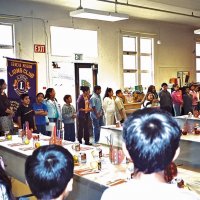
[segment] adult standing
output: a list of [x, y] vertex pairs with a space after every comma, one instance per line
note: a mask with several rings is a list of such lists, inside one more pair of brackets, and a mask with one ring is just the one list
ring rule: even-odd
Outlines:
[[97, 143], [99, 141], [100, 135], [100, 127], [104, 125], [103, 118], [103, 113], [101, 97], [100, 95], [101, 91], [101, 87], [97, 85], [98, 86], [94, 86], [94, 90], [93, 94], [90, 99], [90, 106], [92, 109], [92, 111], [90, 113], [91, 121], [92, 119], [93, 131], [94, 143]]
[[91, 143], [89, 141], [89, 136], [90, 138], [89, 131], [89, 119], [90, 111], [92, 110], [89, 106], [90, 92], [90, 88], [87, 86], [81, 86], [82, 94], [78, 97], [77, 104], [77, 110], [78, 128], [78, 139], [79, 143], [82, 143], [82, 138], [84, 138], [86, 146], [87, 145], [91, 145]]
[[7, 96], [4, 91], [7, 87], [7, 85], [4, 79], [0, 79], [0, 132], [1, 134], [6, 131], [11, 131], [9, 132], [13, 133], [13, 115], [14, 113], [12, 109], [10, 101], [9, 101]]
[[162, 83], [161, 88], [162, 86], [160, 93], [159, 91], [160, 104], [160, 108], [167, 111], [172, 114], [172, 99], [171, 95], [168, 91], [168, 89], [167, 91], [168, 87], [167, 83]]
[[[59, 125], [58, 120], [60, 119], [61, 121], [61, 112], [60, 105], [58, 103], [56, 98], [55, 97], [56, 94], [54, 89], [52, 88], [48, 88], [46, 91], [44, 103], [45, 103], [47, 107], [48, 115], [47, 114], [49, 122], [54, 122], [58, 127]], [[51, 131], [48, 131], [48, 135], [52, 134], [51, 133]], [[59, 126], [58, 128], [60, 128]]]
[[105, 115], [106, 125], [113, 125], [115, 124], [116, 112], [115, 102], [113, 96], [113, 92], [112, 88], [107, 88], [105, 92], [105, 94], [103, 100], [103, 107]]

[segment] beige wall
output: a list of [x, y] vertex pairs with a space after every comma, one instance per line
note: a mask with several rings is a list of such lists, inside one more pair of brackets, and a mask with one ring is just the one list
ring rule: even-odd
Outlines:
[[[50, 86], [49, 78], [51, 80], [51, 61], [56, 59], [74, 62], [73, 58], [68, 57], [64, 58], [56, 58], [51, 56], [50, 51], [50, 36], [49, 29], [50, 25], [96, 30], [98, 31], [98, 44], [99, 56], [97, 61], [99, 65], [98, 83], [104, 88], [108, 86], [118, 89], [123, 86], [121, 63], [122, 63], [121, 44], [121, 35], [120, 31], [149, 33], [154, 35], [156, 40], [160, 31], [161, 46], [155, 43], [155, 83], [158, 89], [162, 82], [168, 82], [170, 77], [176, 77], [177, 71], [191, 71], [191, 77], [190, 81], [195, 80], [194, 55], [194, 42], [193, 27], [184, 25], [158, 22], [146, 20], [132, 19], [125, 21], [113, 23], [89, 20], [73, 19], [73, 20], [68, 16], [67, 9], [62, 7], [55, 7], [40, 4], [24, 3], [16, 3], [17, 0], [0, 0], [0, 14], [17, 15], [24, 16], [26, 17], [19, 20], [0, 19], [0, 22], [10, 22], [15, 24], [16, 38], [16, 56], [25, 59], [35, 60], [39, 62], [39, 91], [42, 91], [42, 86]], [[33, 44], [38, 44], [46, 44], [48, 50], [47, 54], [33, 54]], [[85, 58], [84, 62], [88, 62], [87, 58]]]

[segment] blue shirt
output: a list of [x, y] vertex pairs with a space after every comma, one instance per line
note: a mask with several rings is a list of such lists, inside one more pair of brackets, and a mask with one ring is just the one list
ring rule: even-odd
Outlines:
[[[39, 111], [44, 110], [42, 111], [47, 111], [47, 106], [43, 103], [37, 104], [39, 103], [34, 103], [33, 106], [33, 110], [35, 111]], [[46, 123], [45, 116], [41, 115], [35, 115], [35, 119], [36, 125], [45, 125]]]
[[[95, 107], [96, 111], [99, 115], [102, 115], [103, 113], [102, 107], [102, 103], [100, 95], [98, 95], [95, 93], [94, 92], [90, 99], [90, 107], [93, 108]], [[93, 119], [97, 119], [96, 115], [97, 114], [93, 111], [90, 112], [90, 117]]]

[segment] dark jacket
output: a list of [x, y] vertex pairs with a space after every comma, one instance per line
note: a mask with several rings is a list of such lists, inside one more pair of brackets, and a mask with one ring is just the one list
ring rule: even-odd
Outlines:
[[[84, 112], [86, 111], [80, 111], [81, 108], [85, 109], [85, 101], [83, 95], [80, 95], [77, 100], [77, 114], [78, 118], [86, 118], [84, 117], [89, 116], [89, 112], [87, 113]], [[90, 96], [88, 99], [89, 101]]]

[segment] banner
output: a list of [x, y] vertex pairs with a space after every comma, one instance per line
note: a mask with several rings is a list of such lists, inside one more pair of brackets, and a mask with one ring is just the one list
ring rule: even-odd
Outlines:
[[35, 102], [37, 91], [37, 62], [24, 60], [19, 59], [7, 58], [7, 73], [8, 97], [12, 102], [14, 104], [20, 103], [20, 96], [21, 94], [28, 93], [30, 97], [31, 101], [31, 103]]

